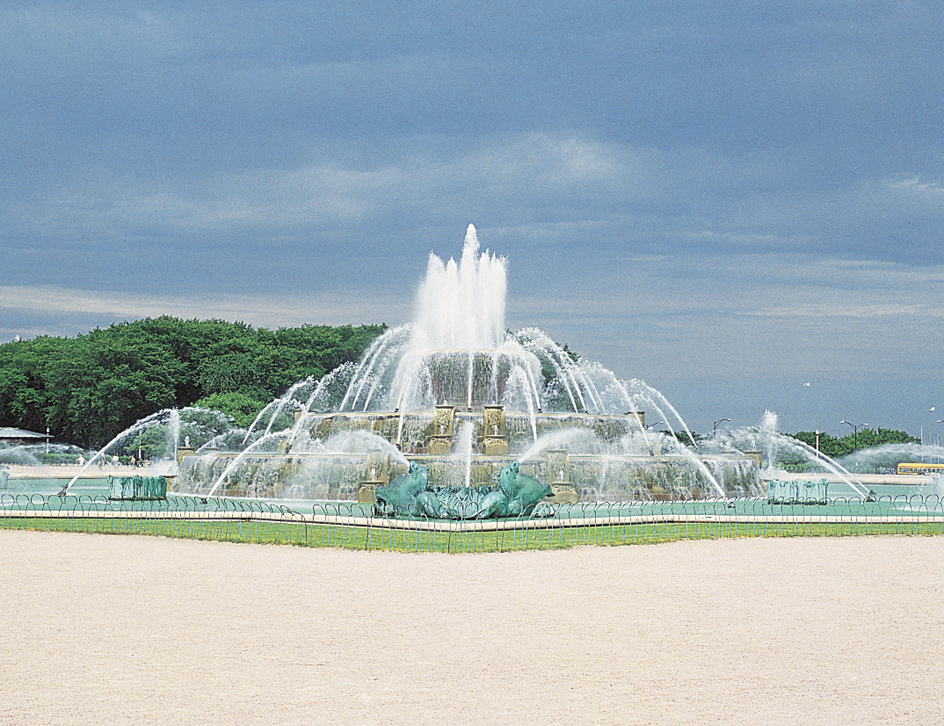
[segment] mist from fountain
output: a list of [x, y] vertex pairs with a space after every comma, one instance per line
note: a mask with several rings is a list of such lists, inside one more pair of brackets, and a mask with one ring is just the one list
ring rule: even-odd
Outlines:
[[[214, 494], [248, 490], [267, 497], [286, 490], [306, 499], [313, 494], [356, 493], [358, 486], [384, 481], [409, 463], [403, 451], [432, 465], [431, 476], [447, 477], [451, 485], [488, 483], [507, 460], [518, 459], [550, 483], [575, 484], [602, 497], [651, 495], [657, 490], [679, 495], [762, 494], [756, 468], [749, 472], [745, 452], [765, 453], [767, 478], [779, 476], [778, 458], [797, 456], [832, 473], [863, 498], [869, 492], [849, 470], [887, 468], [896, 457], [944, 459], [942, 448], [902, 444], [858, 452], [835, 462], [798, 440], [779, 433], [776, 413], [766, 410], [758, 426], [726, 429], [698, 443], [677, 409], [656, 389], [639, 379], [622, 380], [599, 363], [579, 358], [534, 327], [511, 333], [504, 328], [508, 276], [506, 259], [481, 250], [475, 228], [469, 224], [459, 262], [431, 254], [416, 295], [413, 322], [390, 329], [373, 341], [358, 363], [345, 363], [319, 380], [300, 380], [261, 410], [247, 430], [235, 427], [219, 413], [198, 409], [166, 409], [135, 423], [91, 457], [64, 492], [94, 463], [154, 426], [166, 427], [166, 456], [176, 470], [178, 442], [188, 434], [196, 451], [177, 474], [178, 490]], [[450, 448], [436, 462], [429, 449], [435, 406], [447, 406], [454, 414], [454, 431], [437, 430]], [[505, 431], [499, 437], [482, 413], [491, 405], [501, 409]], [[385, 458], [391, 470], [380, 473], [373, 465], [364, 472], [363, 457], [375, 453]], [[508, 446], [504, 454], [487, 454], [486, 438], [493, 434]], [[667, 433], [647, 431], [642, 412], [662, 420]], [[570, 457], [571, 473], [566, 481], [564, 467], [549, 460], [555, 451]], [[251, 477], [236, 474], [241, 466], [248, 466], [265, 480], [246, 484]], [[694, 446], [681, 446], [682, 436]]]
[[935, 444], [903, 443], [893, 443], [859, 450], [842, 457], [838, 461], [844, 468], [860, 473], [867, 473], [894, 468], [899, 461], [938, 463], [944, 463], [944, 447]]
[[473, 425], [469, 422], [462, 422], [458, 428], [454, 453], [454, 457], [460, 462], [463, 472], [463, 482], [465, 486], [471, 486], [472, 457], [475, 440], [475, 430]]
[[[394, 468], [408, 465], [400, 448], [423, 448], [433, 421], [433, 407], [445, 404], [456, 408], [455, 436], [446, 459], [454, 462], [439, 472], [466, 485], [497, 471], [500, 462], [475, 464], [477, 441], [489, 435], [482, 423], [472, 424], [472, 411], [487, 406], [502, 407], [506, 431], [501, 437], [514, 449], [507, 456], [530, 462], [537, 472], [550, 465], [536, 460], [540, 453], [558, 449], [579, 461], [577, 468], [596, 483], [586, 485], [603, 493], [628, 490], [618, 479], [630, 475], [634, 466], [665, 490], [698, 489], [723, 497], [732, 475], [738, 491], [750, 490], [741, 463], [729, 461], [742, 453], [734, 448], [717, 461], [705, 461], [706, 450], [696, 451], [679, 443], [677, 432], [695, 443], [695, 438], [676, 408], [657, 390], [639, 379], [624, 381], [600, 364], [577, 358], [536, 327], [507, 333], [504, 320], [507, 280], [507, 259], [481, 251], [474, 225], [468, 226], [459, 263], [430, 254], [425, 276], [416, 294], [414, 322], [388, 330], [371, 344], [358, 364], [344, 364], [319, 380], [302, 379], [260, 411], [248, 429], [213, 430], [211, 436], [194, 436], [197, 457], [180, 472], [175, 487], [211, 495], [228, 491], [227, 480], [248, 460], [257, 471], [267, 468], [268, 488], [256, 483], [250, 490], [273, 492], [282, 488], [274, 471], [290, 460], [294, 469], [292, 491], [305, 491], [298, 478], [304, 470], [325, 480], [329, 457], [382, 451]], [[168, 417], [174, 450], [183, 428], [179, 412], [160, 412], [137, 423], [106, 446], [98, 457], [120, 440]], [[768, 411], [755, 434], [767, 442], [769, 463], [775, 460], [776, 415]], [[638, 412], [646, 410], [661, 418], [671, 435], [648, 433]], [[688, 485], [680, 483], [678, 466], [696, 471]], [[224, 463], [208, 465], [204, 460], [218, 457], [216, 449], [227, 449]], [[294, 423], [281, 429], [286, 410], [295, 413]], [[260, 457], [276, 457], [270, 467], [259, 464]], [[650, 471], [657, 461], [669, 474]]]
[[242, 446], [246, 445], [256, 429], [263, 421], [267, 421], [262, 437], [269, 435], [279, 416], [286, 406], [290, 406], [295, 410], [307, 410], [310, 405], [310, 401], [304, 406], [297, 398], [299, 392], [312, 387], [316, 389], [312, 396], [314, 397], [318, 389], [313, 378], [309, 377], [294, 384], [281, 396], [270, 402], [259, 411], [244, 434]]
[[[456, 426], [450, 459], [463, 458], [464, 483], [485, 475], [483, 471], [472, 472], [476, 446], [484, 446], [484, 425], [464, 418], [485, 406], [502, 407], [506, 430], [502, 439], [509, 443], [508, 457], [528, 459], [536, 452], [552, 448], [548, 441], [568, 439], [563, 447], [569, 455], [645, 459], [654, 448], [638, 414], [643, 406], [662, 418], [674, 436], [659, 446], [698, 471], [705, 488], [723, 497], [724, 489], [711, 469], [673, 438], [678, 430], [694, 442], [694, 437], [674, 406], [658, 391], [641, 380], [623, 381], [599, 363], [577, 358], [536, 327], [512, 333], [506, 331], [504, 315], [508, 274], [506, 259], [481, 250], [475, 228], [468, 226], [459, 263], [430, 254], [425, 276], [416, 293], [414, 322], [387, 330], [370, 345], [357, 365], [343, 365], [319, 381], [300, 381], [266, 407], [246, 431], [241, 452], [265, 423], [260, 441], [270, 442], [279, 413], [289, 408], [297, 414], [293, 427], [277, 437], [286, 454], [306, 454], [305, 433], [324, 442], [348, 428], [371, 428], [402, 449], [424, 450], [435, 406], [451, 406], [456, 413]], [[217, 471], [211, 492], [224, 490], [224, 481], [239, 463], [232, 461], [223, 473]], [[256, 441], [239, 460], [244, 461], [266, 444]], [[582, 433], [556, 434], [560, 429]], [[387, 425], [395, 419], [395, 432]]]
[[776, 438], [778, 419], [777, 414], [769, 410], [765, 410], [761, 422], [759, 432], [766, 443], [767, 449], [768, 473], [773, 474], [776, 457]]
[[865, 498], [868, 494], [868, 489], [844, 466], [800, 440], [780, 433], [777, 429], [778, 419], [777, 414], [768, 410], [764, 412], [760, 425], [756, 427], [737, 427], [718, 432], [714, 438], [701, 444], [704, 449], [720, 453], [726, 451], [738, 454], [745, 451], [762, 449], [766, 454], [766, 479], [774, 479], [787, 473], [777, 469], [776, 463], [781, 452], [787, 452], [796, 456], [810, 464], [814, 464], [837, 477], [859, 496]]
[[[106, 454], [115, 451], [122, 451], [136, 435], [140, 435], [157, 428], [164, 430], [164, 458], [156, 464], [162, 464], [167, 475], [173, 476], [177, 469], [177, 453], [181, 437], [193, 437], [194, 441], [204, 441], [212, 436], [214, 431], [223, 428], [227, 429], [218, 436], [225, 436], [231, 434], [232, 425], [230, 420], [218, 411], [193, 407], [188, 407], [183, 409], [163, 409], [139, 420], [118, 434], [86, 460], [78, 471], [61, 490], [60, 494], [64, 496], [73, 486], [96, 462], [104, 463]], [[69, 447], [77, 451], [76, 447]]]
[[505, 341], [505, 300], [507, 280], [506, 260], [481, 251], [475, 228], [470, 224], [467, 229], [460, 262], [456, 263], [453, 259], [444, 262], [434, 254], [430, 254], [426, 275], [418, 291], [414, 312], [411, 342], [411, 351], [454, 350], [496, 350]]
[[506, 333], [504, 316], [507, 280], [507, 259], [481, 251], [475, 228], [469, 224], [460, 261], [445, 261], [431, 253], [424, 279], [417, 292], [414, 322], [389, 330], [374, 341], [352, 373], [339, 406], [320, 407], [313, 401], [306, 411], [395, 411], [402, 413], [430, 410], [435, 405], [448, 403], [468, 409], [486, 404], [503, 405], [507, 410], [526, 411], [531, 418], [541, 411], [564, 411], [622, 415], [633, 407], [633, 396], [613, 374], [600, 365], [576, 360], [538, 328], [527, 328], [514, 334]]
[[181, 424], [180, 412], [176, 408], [171, 410], [168, 418], [167, 433], [166, 437], [168, 446], [172, 453], [172, 460], [174, 463], [174, 470], [176, 473], [176, 465], [178, 461], [178, 454]]
[[9, 445], [4, 443], [0, 445], [0, 464], [10, 464], [30, 466], [39, 466], [41, 462], [34, 452], [38, 452], [40, 444], [21, 444]]
[[266, 434], [238, 453], [228, 464], [208, 491], [207, 496], [213, 496], [222, 485], [228, 475], [248, 456], [264, 444], [274, 438], [281, 438], [281, 434]]
[[60, 495], [64, 496], [86, 470], [90, 468], [92, 464], [102, 458], [109, 449], [124, 438], [131, 435], [145, 430], [158, 421], [166, 419], [170, 413], [170, 409], [164, 409], [140, 420], [130, 427], [121, 432], [97, 452], [86, 462], [61, 491]]

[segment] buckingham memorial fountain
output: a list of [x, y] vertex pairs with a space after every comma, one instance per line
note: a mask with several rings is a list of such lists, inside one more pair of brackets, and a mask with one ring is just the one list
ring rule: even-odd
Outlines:
[[[172, 489], [178, 493], [275, 499], [346, 500], [374, 503], [379, 515], [466, 518], [540, 516], [545, 502], [614, 501], [735, 497], [758, 494], [760, 455], [734, 449], [705, 455], [679, 441], [692, 435], [678, 412], [658, 391], [639, 380], [624, 381], [600, 364], [581, 359], [534, 327], [511, 333], [506, 329], [507, 259], [481, 251], [474, 227], [469, 225], [460, 260], [445, 262], [433, 253], [416, 295], [414, 320], [378, 336], [357, 364], [345, 364], [321, 379], [300, 381], [267, 407], [248, 431], [217, 436], [199, 446], [180, 445]], [[647, 413], [662, 425], [658, 433], [646, 425]]]

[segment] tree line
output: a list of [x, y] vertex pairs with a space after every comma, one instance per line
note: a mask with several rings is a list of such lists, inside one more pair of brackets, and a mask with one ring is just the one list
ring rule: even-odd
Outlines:
[[852, 454], [857, 450], [866, 449], [888, 444], [920, 444], [921, 440], [903, 431], [877, 427], [873, 429], [866, 428], [842, 437], [834, 437], [825, 432], [803, 431], [792, 434], [792, 436], [832, 459], [836, 459]]
[[17, 427], [44, 433], [48, 426], [52, 438], [96, 450], [141, 418], [166, 408], [182, 408], [195, 405], [218, 408], [250, 417], [296, 382], [310, 376], [317, 379], [345, 362], [357, 361], [370, 342], [386, 329], [386, 325], [332, 326], [309, 325], [271, 330], [218, 320], [186, 320], [166, 316], [116, 324], [71, 338], [45, 336], [0, 345], [0, 426]]
[[[309, 377], [318, 379], [344, 363], [357, 361], [370, 343], [386, 329], [386, 325], [336, 326], [309, 325], [271, 330], [218, 320], [186, 320], [166, 316], [116, 324], [72, 338], [42, 336], [34, 339], [0, 344], [0, 425], [45, 432], [48, 426], [52, 438], [91, 449], [98, 449], [138, 420], [163, 409], [196, 406], [220, 410], [232, 417], [236, 425], [246, 427], [260, 410], [296, 382]], [[859, 450], [889, 443], [921, 443], [906, 432], [877, 427], [839, 438], [820, 432], [818, 449], [834, 460]], [[791, 435], [815, 448], [817, 433], [801, 431]], [[682, 443], [692, 445], [686, 433], [676, 433]], [[694, 433], [696, 443], [706, 437]], [[566, 353], [578, 357], [565, 346]]]
[[[921, 440], [904, 431], [877, 427], [873, 429], [865, 428], [841, 437], [835, 437], [825, 432], [801, 431], [792, 434], [786, 433], [782, 434], [798, 440], [830, 459], [838, 459], [852, 454], [858, 450], [867, 449], [889, 444], [920, 444]], [[711, 440], [711, 435], [703, 435], [693, 431], [691, 439], [685, 431], [670, 432], [665, 430], [660, 433], [674, 436], [681, 443], [690, 447], [696, 447]], [[786, 451], [778, 451], [778, 464], [789, 467], [800, 465], [808, 461], [807, 457]]]

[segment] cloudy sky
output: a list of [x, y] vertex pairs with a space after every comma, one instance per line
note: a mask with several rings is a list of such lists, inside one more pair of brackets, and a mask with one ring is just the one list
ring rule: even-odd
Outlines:
[[4, 3], [0, 18], [0, 341], [46, 335], [72, 336], [119, 321], [158, 315], [239, 320], [261, 327], [407, 321], [429, 253], [459, 257], [467, 224], [475, 223], [482, 246], [509, 259], [508, 327], [535, 326], [626, 378], [641, 378], [667, 395], [694, 429], [758, 424], [766, 408], [778, 413], [782, 431], [818, 429], [845, 436], [841, 419], [938, 436], [944, 425], [944, 345], [944, 10], [939, 1], [557, 2], [142, 2]]

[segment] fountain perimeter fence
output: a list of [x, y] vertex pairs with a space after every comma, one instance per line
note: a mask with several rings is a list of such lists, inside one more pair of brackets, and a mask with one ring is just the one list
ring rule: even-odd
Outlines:
[[448, 521], [419, 518], [391, 519], [375, 515], [372, 505], [353, 502], [316, 502], [309, 510], [256, 500], [179, 496], [153, 501], [114, 501], [101, 496], [50, 496], [38, 494], [1, 494], [0, 499], [0, 528], [64, 532], [135, 534], [207, 540], [369, 550], [458, 553], [567, 548], [572, 546], [646, 544], [681, 540], [758, 537], [885, 535], [944, 535], [944, 501], [936, 495], [884, 496], [872, 501], [836, 499], [817, 505], [797, 503], [773, 504], [764, 499], [614, 502], [540, 505], [533, 518]]

